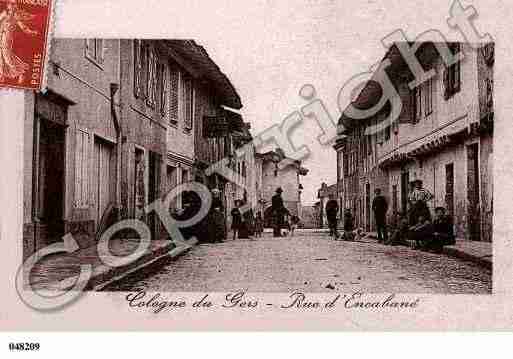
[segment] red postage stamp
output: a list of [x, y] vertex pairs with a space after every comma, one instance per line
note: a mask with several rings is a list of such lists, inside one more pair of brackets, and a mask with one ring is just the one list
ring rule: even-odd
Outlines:
[[46, 60], [49, 37], [49, 28], [51, 23], [52, 5], [52, 0], [0, 0], [0, 87], [12, 87], [26, 89], [38, 90], [42, 88], [44, 77], [44, 69]]

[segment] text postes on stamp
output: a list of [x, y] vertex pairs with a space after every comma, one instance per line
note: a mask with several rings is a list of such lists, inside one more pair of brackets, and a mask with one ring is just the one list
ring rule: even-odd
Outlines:
[[0, 87], [11, 87], [36, 90], [41, 89], [43, 83], [45, 62], [46, 59], [53, 0], [0, 0]]

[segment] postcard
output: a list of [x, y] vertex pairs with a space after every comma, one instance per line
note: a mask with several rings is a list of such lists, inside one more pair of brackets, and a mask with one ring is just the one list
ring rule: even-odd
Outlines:
[[0, 2], [0, 110], [3, 180], [2, 189], [3, 209], [0, 245], [4, 294], [0, 311], [0, 330], [64, 331], [305, 330], [474, 330], [511, 329], [513, 285], [511, 251], [511, 146], [508, 114], [513, 50], [506, 41], [507, 4], [476, 1], [402, 2], [316, 2], [231, 4], [228, 0], [206, 5], [123, 2], [9, 0]]

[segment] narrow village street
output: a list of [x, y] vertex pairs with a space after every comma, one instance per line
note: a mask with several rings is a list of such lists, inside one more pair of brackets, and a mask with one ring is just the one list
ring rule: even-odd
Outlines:
[[244, 239], [217, 244], [200, 244], [183, 256], [174, 260], [166, 260], [127, 277], [104, 290], [111, 291], [135, 291], [139, 290], [171, 292], [176, 291], [230, 291], [242, 289], [252, 292], [285, 292], [295, 290], [310, 292], [326, 292], [330, 291], [376, 293], [389, 292], [406, 293], [461, 294], [490, 294], [492, 286], [491, 271], [475, 264], [446, 256], [413, 250], [402, 246], [395, 247], [380, 245], [374, 241], [358, 242], [332, 241], [326, 233], [298, 232], [294, 237], [274, 238], [268, 233], [257, 239]]

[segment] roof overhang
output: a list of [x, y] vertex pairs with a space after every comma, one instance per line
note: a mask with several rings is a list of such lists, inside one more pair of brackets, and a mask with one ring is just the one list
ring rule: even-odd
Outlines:
[[242, 106], [241, 100], [235, 88], [226, 75], [221, 70], [218, 66], [210, 57], [205, 49], [193, 40], [162, 40], [170, 54], [182, 65], [187, 64], [187, 68], [191, 73], [192, 76], [201, 81], [207, 82], [215, 91], [222, 105], [239, 110]]
[[[388, 110], [384, 109], [368, 119], [358, 120], [351, 119], [347, 114], [351, 105], [360, 110], [370, 109], [380, 101], [382, 94], [382, 90], [378, 80], [379, 73], [375, 72], [369, 81], [367, 81], [358, 95], [346, 108], [342, 114], [339, 123], [351, 128], [357, 125], [359, 120], [363, 125], [369, 120], [381, 115]], [[399, 83], [407, 83], [413, 80], [414, 77], [398, 48], [396, 43], [390, 47], [381, 62], [389, 61], [390, 63], [386, 70], [388, 77], [397, 89]], [[429, 69], [432, 64], [439, 55], [434, 42], [423, 42], [418, 48], [416, 52], [416, 56], [419, 62], [425, 70]], [[411, 42], [407, 45], [412, 46]]]

